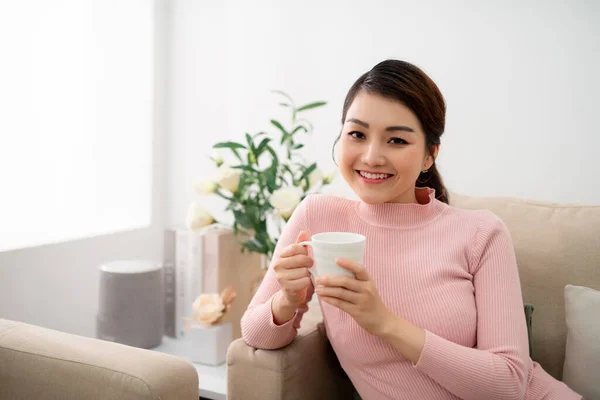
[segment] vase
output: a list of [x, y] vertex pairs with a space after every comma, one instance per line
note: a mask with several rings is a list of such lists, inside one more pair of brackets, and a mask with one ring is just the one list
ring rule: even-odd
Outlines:
[[215, 366], [225, 362], [228, 347], [232, 341], [232, 324], [228, 322], [222, 322], [212, 326], [206, 326], [195, 323], [189, 324], [189, 331], [186, 332], [183, 340], [187, 343], [187, 350], [186, 355], [190, 362]]

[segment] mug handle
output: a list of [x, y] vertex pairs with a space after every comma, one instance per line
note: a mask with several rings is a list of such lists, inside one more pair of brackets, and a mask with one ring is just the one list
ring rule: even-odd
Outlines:
[[[313, 245], [311, 241], [305, 241], [298, 244], [302, 246], [307, 246], [313, 248]], [[311, 269], [313, 268], [308, 268], [309, 273], [314, 277], [316, 278], [315, 272]]]

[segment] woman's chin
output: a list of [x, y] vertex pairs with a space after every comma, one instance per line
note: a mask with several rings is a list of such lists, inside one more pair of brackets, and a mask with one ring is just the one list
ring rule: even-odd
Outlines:
[[367, 204], [371, 205], [375, 205], [384, 203], [389, 201], [390, 200], [386, 198], [380, 194], [364, 193], [362, 193], [358, 192], [357, 194], [361, 201]]

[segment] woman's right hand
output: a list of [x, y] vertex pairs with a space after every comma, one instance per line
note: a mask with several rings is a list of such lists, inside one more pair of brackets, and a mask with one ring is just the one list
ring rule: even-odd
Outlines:
[[276, 276], [281, 288], [283, 304], [295, 310], [307, 300], [308, 287], [312, 284], [309, 269], [313, 264], [313, 260], [309, 257], [307, 248], [298, 243], [310, 240], [308, 233], [302, 230], [298, 236], [295, 244], [291, 244], [282, 251], [273, 266]]

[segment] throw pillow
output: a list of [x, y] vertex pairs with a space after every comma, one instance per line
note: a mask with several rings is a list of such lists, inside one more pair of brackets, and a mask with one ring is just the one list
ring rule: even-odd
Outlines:
[[567, 333], [563, 378], [563, 382], [586, 399], [600, 399], [600, 385], [598, 385], [598, 370], [600, 363], [600, 291], [581, 286], [567, 285], [564, 290]]

